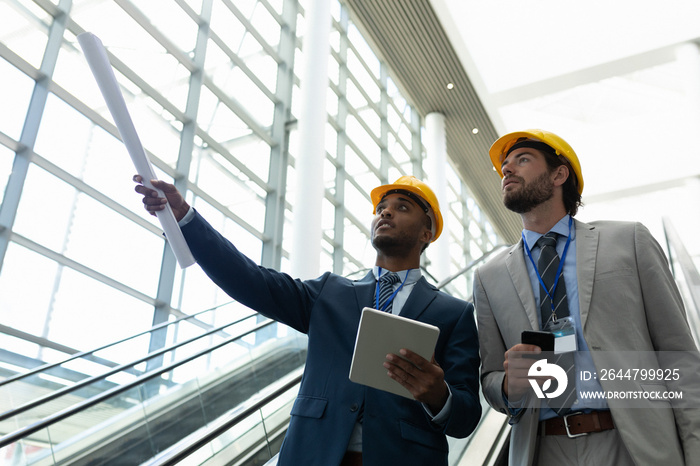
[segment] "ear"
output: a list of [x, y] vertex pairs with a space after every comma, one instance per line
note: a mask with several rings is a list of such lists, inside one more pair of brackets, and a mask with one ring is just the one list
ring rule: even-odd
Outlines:
[[431, 230], [427, 228], [424, 228], [423, 231], [421, 238], [422, 241], [427, 244], [431, 242], [432, 240], [433, 235]]
[[559, 166], [553, 170], [553, 177], [552, 181], [556, 186], [560, 186], [564, 184], [568, 178], [570, 174], [569, 168], [564, 164]]

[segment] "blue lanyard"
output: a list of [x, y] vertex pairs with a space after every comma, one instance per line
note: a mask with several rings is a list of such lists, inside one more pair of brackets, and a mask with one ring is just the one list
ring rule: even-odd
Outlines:
[[561, 273], [571, 240], [571, 234], [572, 218], [570, 215], [568, 225], [569, 231], [568, 236], [556, 274], [551, 294], [545, 285], [533, 258], [525, 238], [524, 232], [521, 232], [522, 237], [525, 250], [532, 264], [542, 288], [546, 292], [549, 297], [552, 310], [552, 314], [555, 322], [556, 322], [556, 318], [553, 295], [555, 292]]
[[[375, 298], [375, 308], [383, 312], [393, 300], [397, 294], [403, 287], [407, 279], [411, 269], [408, 269], [405, 277], [398, 289], [392, 294], [384, 305], [382, 309], [379, 309], [379, 302], [380, 284], [378, 279], [376, 283]], [[382, 268], [378, 266], [378, 275], [381, 279], [381, 274]]]

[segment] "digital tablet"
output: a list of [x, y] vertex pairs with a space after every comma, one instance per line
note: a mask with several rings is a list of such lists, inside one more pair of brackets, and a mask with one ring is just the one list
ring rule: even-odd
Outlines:
[[439, 334], [439, 327], [367, 307], [363, 309], [358, 330], [349, 376], [351, 381], [413, 399], [411, 393], [400, 384], [387, 375], [387, 369], [382, 365], [386, 360], [386, 355], [392, 353], [400, 357], [399, 350], [405, 348], [417, 353], [429, 361], [431, 360]]

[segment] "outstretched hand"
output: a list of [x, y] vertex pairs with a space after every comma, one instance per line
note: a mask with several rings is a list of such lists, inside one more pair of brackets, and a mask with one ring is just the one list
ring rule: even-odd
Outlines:
[[388, 376], [402, 385], [411, 393], [416, 400], [426, 404], [434, 415], [440, 412], [448, 399], [449, 393], [447, 386], [444, 380], [444, 372], [437, 363], [434, 357], [429, 361], [421, 356], [407, 349], [401, 349], [400, 356], [393, 354], [388, 354], [383, 365], [388, 371]]
[[159, 197], [158, 192], [143, 185], [143, 179], [139, 174], [133, 176], [133, 181], [139, 184], [135, 188], [136, 192], [143, 195], [143, 203], [145, 208], [150, 214], [155, 216], [157, 212], [161, 211], [165, 209], [165, 205], [169, 204], [177, 221], [181, 220], [189, 210], [190, 208], [183, 197], [174, 185], [161, 180], [150, 180], [153, 187], [161, 190], [164, 194], [165, 198]]

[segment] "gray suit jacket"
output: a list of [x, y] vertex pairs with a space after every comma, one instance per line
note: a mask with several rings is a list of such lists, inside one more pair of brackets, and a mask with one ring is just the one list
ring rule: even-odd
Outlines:
[[[616, 222], [595, 222], [589, 225], [576, 220], [578, 292], [583, 333], [597, 369], [601, 373], [602, 352], [697, 351], [688, 326], [682, 301], [662, 249], [645, 227], [638, 223]], [[504, 352], [521, 341], [521, 331], [528, 329], [539, 329], [535, 298], [527, 272], [522, 241], [484, 265], [475, 273], [474, 290], [482, 363], [481, 375], [483, 392], [490, 405], [501, 412], [508, 414], [502, 395]], [[695, 464], [700, 455], [700, 409], [661, 409], [656, 400], [654, 406], [622, 409], [609, 402], [614, 421], [626, 447], [637, 464], [661, 464], [672, 465]], [[520, 416], [511, 419], [510, 465], [530, 466], [535, 455], [539, 408], [522, 409]], [[615, 385], [601, 382], [604, 390], [614, 389]]]

